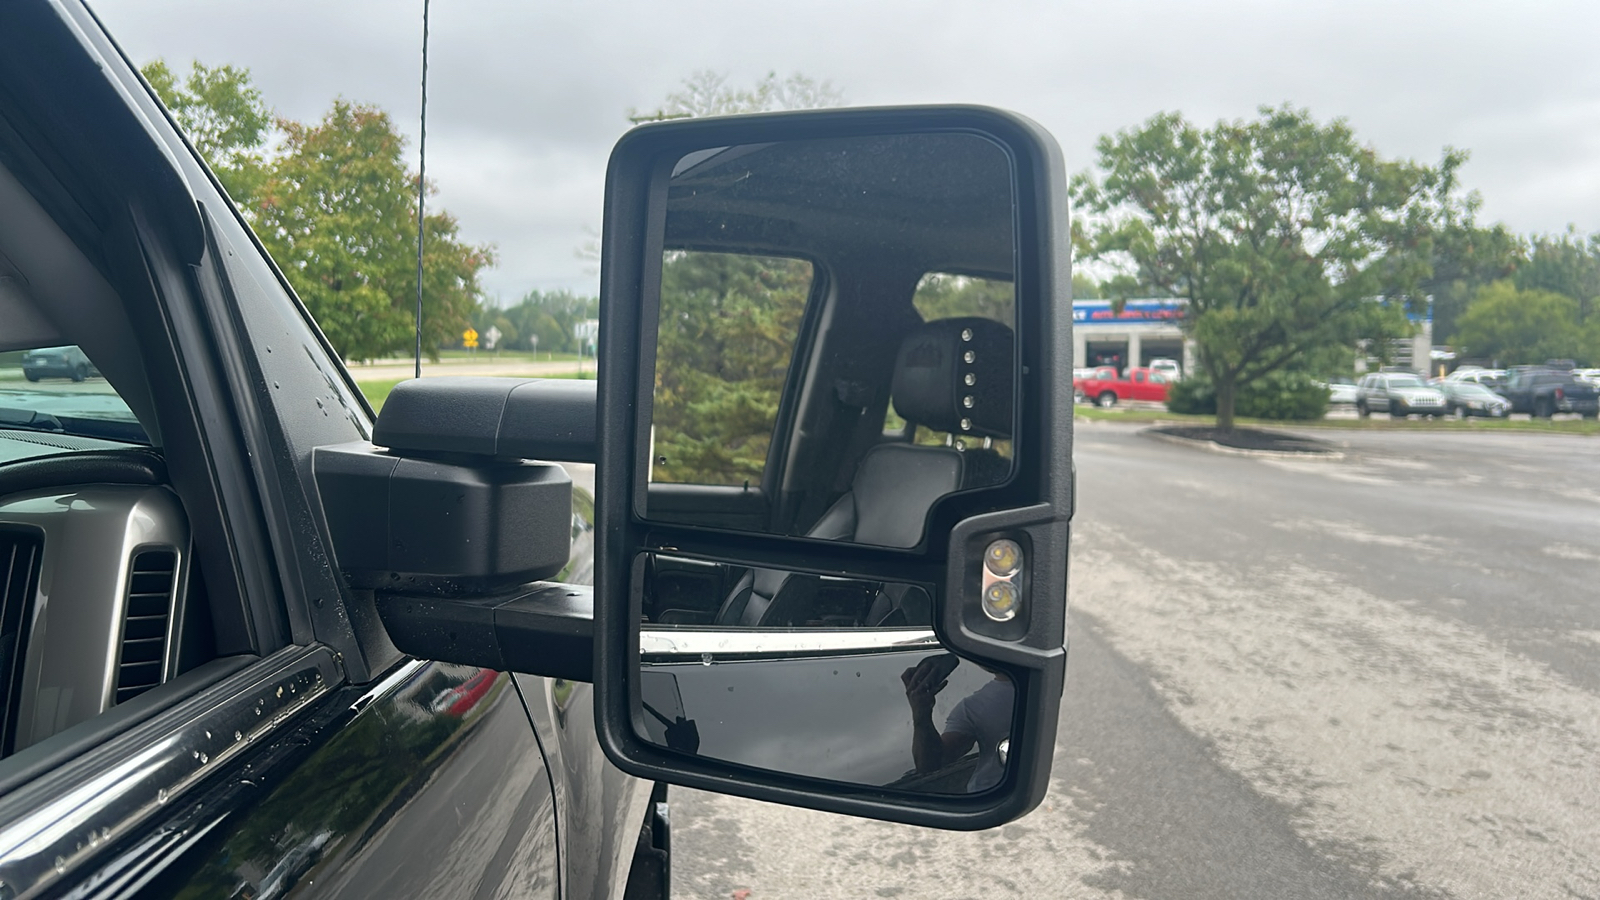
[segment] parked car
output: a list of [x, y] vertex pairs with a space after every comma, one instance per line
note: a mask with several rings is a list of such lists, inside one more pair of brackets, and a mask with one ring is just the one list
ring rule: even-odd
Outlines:
[[1447, 412], [1462, 418], [1477, 416], [1495, 418], [1503, 418], [1509, 414], [1511, 407], [1510, 402], [1486, 386], [1475, 381], [1463, 380], [1453, 381], [1441, 380], [1437, 386], [1446, 399]]
[[1178, 361], [1170, 358], [1157, 358], [1150, 360], [1148, 367], [1151, 371], [1164, 375], [1170, 381], [1176, 381], [1182, 379], [1182, 368]]
[[1567, 370], [1538, 366], [1520, 366], [1509, 369], [1507, 381], [1496, 389], [1510, 402], [1513, 412], [1527, 413], [1537, 418], [1549, 418], [1557, 413], [1577, 413], [1586, 418], [1600, 417], [1600, 388], [1589, 382], [1580, 379]]
[[1091, 380], [1116, 380], [1119, 375], [1119, 371], [1115, 366], [1080, 367], [1073, 369], [1073, 378], [1074, 400], [1080, 403], [1089, 401], [1082, 389], [1082, 383]]
[[22, 365], [25, 378], [32, 383], [44, 378], [69, 378], [75, 382], [81, 382], [91, 377], [100, 377], [100, 372], [78, 346], [72, 345], [55, 347], [39, 348], [26, 351], [22, 357]]
[[1355, 383], [1347, 379], [1334, 378], [1326, 382], [1318, 382], [1329, 391], [1329, 405], [1353, 405], [1357, 398], [1357, 387]]
[[1412, 414], [1435, 416], [1443, 416], [1446, 411], [1446, 399], [1440, 391], [1427, 385], [1417, 374], [1381, 372], [1364, 375], [1357, 386], [1356, 408], [1360, 416], [1366, 417], [1375, 412], [1388, 412], [1393, 418], [1404, 418]]
[[1476, 367], [1464, 367], [1450, 373], [1441, 380], [1451, 383], [1474, 383], [1483, 385], [1494, 390], [1505, 383], [1507, 375], [1506, 371], [1502, 369], [1492, 369]]
[[1076, 390], [1089, 401], [1103, 408], [1109, 408], [1120, 402], [1141, 401], [1165, 403], [1172, 383], [1167, 375], [1142, 367], [1130, 369], [1125, 377], [1100, 377], [1085, 379], [1075, 385]]

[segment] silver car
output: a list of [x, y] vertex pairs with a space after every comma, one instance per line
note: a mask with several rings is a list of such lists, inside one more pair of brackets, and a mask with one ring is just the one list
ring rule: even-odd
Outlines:
[[1404, 418], [1411, 414], [1435, 416], [1444, 416], [1449, 406], [1443, 393], [1427, 385], [1419, 376], [1409, 373], [1374, 373], [1363, 376], [1357, 387], [1356, 408], [1360, 416], [1365, 417], [1376, 411], [1387, 412], [1394, 418]]

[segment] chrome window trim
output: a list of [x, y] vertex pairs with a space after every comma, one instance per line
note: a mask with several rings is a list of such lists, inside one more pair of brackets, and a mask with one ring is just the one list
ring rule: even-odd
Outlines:
[[665, 628], [657, 627], [642, 630], [640, 636], [641, 656], [666, 659], [703, 656], [780, 657], [850, 653], [872, 653], [941, 648], [941, 644], [931, 629], [909, 629], [783, 630], [749, 629]]
[[18, 900], [42, 894], [114, 841], [126, 837], [213, 772], [272, 733], [342, 681], [333, 652], [324, 646], [290, 647], [225, 680], [0, 799], [0, 897]]

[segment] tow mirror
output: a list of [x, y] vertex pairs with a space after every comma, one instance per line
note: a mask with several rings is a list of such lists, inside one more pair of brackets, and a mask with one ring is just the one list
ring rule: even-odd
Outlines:
[[631, 131], [615, 148], [608, 171], [601, 288], [594, 667], [598, 729], [608, 757], [632, 775], [758, 799], [944, 828], [981, 829], [1018, 817], [1041, 801], [1047, 786], [1065, 665], [1065, 604], [1071, 470], [1070, 330], [1068, 224], [1063, 165], [1054, 139], [1028, 120], [987, 108], [939, 107], [808, 112], [650, 124]]

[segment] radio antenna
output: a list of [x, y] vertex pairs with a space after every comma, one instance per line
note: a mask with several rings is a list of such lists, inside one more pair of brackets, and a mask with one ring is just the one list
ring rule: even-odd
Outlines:
[[417, 198], [417, 266], [414, 364], [416, 378], [421, 378], [422, 323], [423, 313], [423, 274], [425, 218], [425, 183], [427, 87], [428, 65], [429, 9], [430, 0], [423, 0], [422, 60], [421, 69], [421, 107], [419, 137], [419, 172]]

